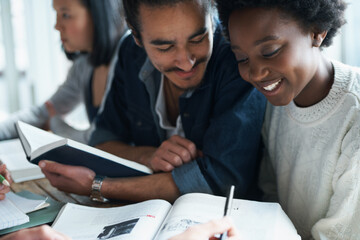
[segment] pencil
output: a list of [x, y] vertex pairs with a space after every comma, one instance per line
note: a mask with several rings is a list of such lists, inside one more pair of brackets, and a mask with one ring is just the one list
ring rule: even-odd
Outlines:
[[[228, 196], [226, 200], [224, 211], [224, 216], [229, 216], [231, 213], [233, 199], [235, 186], [233, 185], [231, 185], [230, 191]], [[227, 232], [224, 232], [222, 235], [221, 233], [220, 240], [224, 240], [227, 239]]]
[[0, 173], [0, 182], [4, 185], [10, 187], [10, 186], [9, 182], [4, 178], [6, 177], [3, 177]]

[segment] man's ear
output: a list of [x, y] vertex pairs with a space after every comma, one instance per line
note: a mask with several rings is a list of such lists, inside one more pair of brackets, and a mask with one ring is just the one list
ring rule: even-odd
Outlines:
[[131, 32], [136, 44], [140, 47], [143, 47], [140, 35], [130, 24], [128, 24], [129, 28], [130, 28]]
[[327, 35], [327, 31], [320, 32], [314, 31], [312, 35], [312, 41], [313, 39], [312, 43], [313, 47], [319, 47], [321, 46], [323, 41]]

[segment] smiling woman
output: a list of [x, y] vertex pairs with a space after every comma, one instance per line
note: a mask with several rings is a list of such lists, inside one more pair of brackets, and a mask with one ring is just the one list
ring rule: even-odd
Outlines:
[[323, 55], [322, 49], [332, 44], [333, 38], [345, 21], [344, 15], [347, 4], [342, 0], [320, 0], [316, 1], [298, 0], [236, 0], [232, 1], [217, 0], [220, 15], [237, 61], [240, 75], [265, 95], [268, 101], [262, 134], [265, 148], [260, 174], [260, 186], [264, 190], [266, 199], [278, 201], [293, 222], [303, 239], [357, 239], [360, 234], [358, 223], [360, 219], [360, 189], [358, 178], [360, 170], [360, 131], [360, 69], [329, 59]]

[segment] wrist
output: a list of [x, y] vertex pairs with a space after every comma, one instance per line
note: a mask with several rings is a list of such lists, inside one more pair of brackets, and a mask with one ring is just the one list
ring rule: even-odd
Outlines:
[[103, 181], [105, 178], [105, 176], [97, 175], [96, 175], [93, 180], [92, 184], [91, 189], [90, 199], [93, 201], [100, 202], [108, 202], [109, 200], [104, 197], [101, 192], [102, 184], [103, 186]]

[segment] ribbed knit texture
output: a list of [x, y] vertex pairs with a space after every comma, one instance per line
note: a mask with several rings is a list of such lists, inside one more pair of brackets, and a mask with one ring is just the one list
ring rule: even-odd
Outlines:
[[315, 105], [305, 108], [299, 108], [293, 103], [283, 107], [276, 107], [268, 104], [263, 130], [264, 141], [267, 150], [265, 154], [260, 176], [260, 185], [264, 190], [269, 198], [276, 195], [281, 205], [292, 221], [303, 239], [360, 239], [360, 143], [360, 69], [348, 66], [334, 61], [335, 78], [334, 83], [327, 97]]

